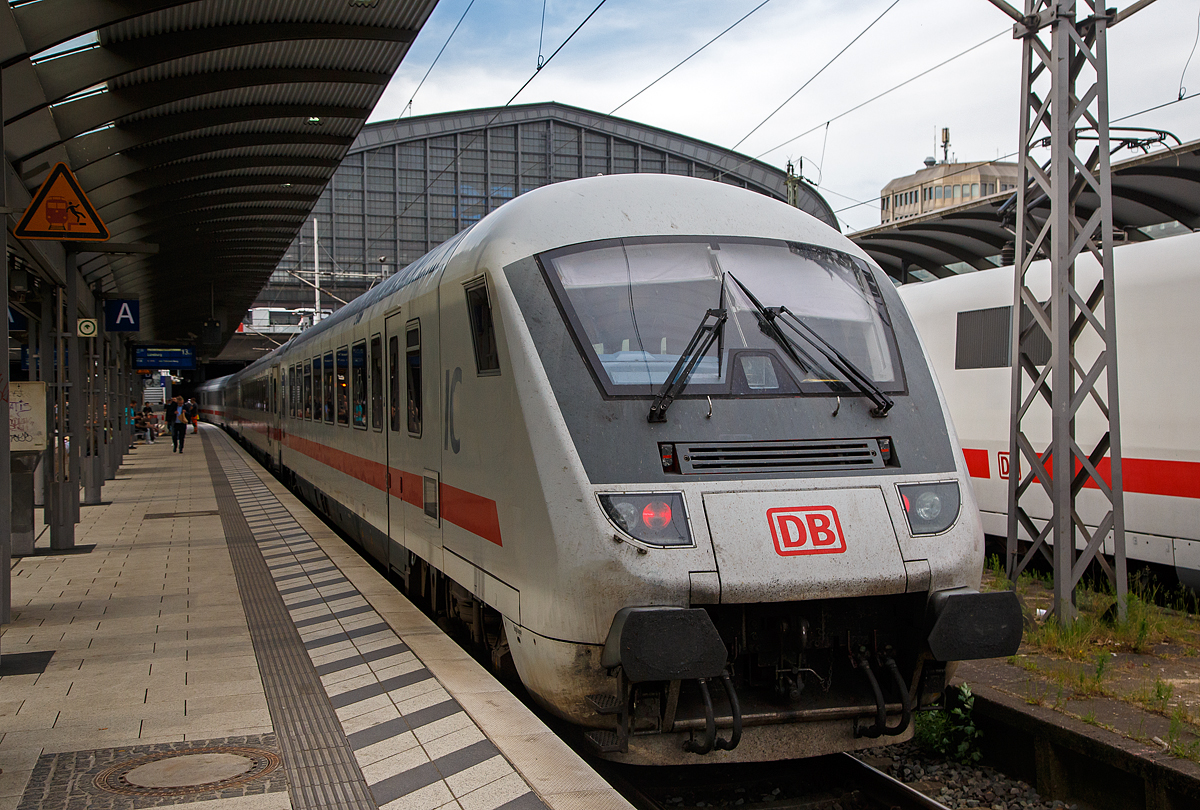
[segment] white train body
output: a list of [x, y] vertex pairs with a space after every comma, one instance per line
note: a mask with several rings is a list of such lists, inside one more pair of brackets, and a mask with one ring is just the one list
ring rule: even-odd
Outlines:
[[[1192, 367], [1200, 357], [1200, 326], [1193, 311], [1200, 296], [1200, 233], [1122, 246], [1114, 252], [1120, 406], [1127, 557], [1177, 568], [1181, 581], [1200, 589], [1200, 433], [1195, 426], [1196, 401], [1200, 401], [1200, 376]], [[1008, 346], [993, 347], [991, 367], [963, 368], [978, 364], [962, 355], [982, 341], [1008, 340], [1007, 311], [983, 334], [959, 334], [977, 322], [981, 311], [1012, 307], [1013, 268], [1005, 267], [900, 288], [900, 293], [921, 335], [940, 382], [962, 444], [987, 535], [1007, 535], [1007, 516], [1011, 370], [1007, 364]], [[1093, 489], [1083, 490], [1079, 503], [1082, 518], [1094, 528], [1108, 502]], [[1089, 290], [1099, 275], [1098, 264], [1087, 254], [1077, 264], [1078, 285]], [[1042, 301], [1048, 297], [1048, 268], [1042, 261], [1030, 269], [1030, 286]], [[1080, 434], [1097, 431], [1097, 411], [1086, 407], [1078, 427]], [[1049, 423], [1031, 425], [1036, 443], [1049, 440]], [[1049, 518], [1049, 500], [1030, 512], [1035, 519]], [[1080, 352], [1094, 351], [1096, 347], [1084, 345]], [[1111, 536], [1105, 552], [1112, 553]]]
[[[559, 183], [519, 197], [241, 373], [205, 384], [200, 392], [204, 417], [225, 425], [407, 584], [407, 593], [462, 621], [499, 652], [479, 613], [499, 614], [517, 673], [534, 698], [574, 724], [603, 732], [592, 739], [609, 757], [647, 763], [687, 762], [713, 741], [710, 724], [745, 727], [740, 746], [713, 754], [722, 759], [778, 759], [866, 747], [882, 732], [903, 740], [912, 734], [897, 717], [940, 692], [948, 660], [1002, 654], [1020, 639], [1020, 612], [1000, 594], [978, 594], [984, 539], [962, 456], [911, 324], [886, 276], [848, 240], [804, 213], [756, 194], [714, 182], [658, 175], [623, 175]], [[873, 417], [867, 396], [821, 369], [798, 372], [726, 275], [733, 265], [767, 307], [782, 301], [843, 328], [842, 350], [857, 354], [895, 403], [885, 418]], [[660, 423], [646, 418], [655, 394], [710, 306], [729, 308], [723, 333]], [[705, 680], [728, 672], [742, 704], [735, 711], [717, 688], [716, 710], [704, 709]], [[945, 510], [926, 525], [905, 511], [904, 492]], [[323, 371], [310, 386], [306, 370], [319, 359]], [[449, 596], [438, 590], [438, 571], [451, 581]]]

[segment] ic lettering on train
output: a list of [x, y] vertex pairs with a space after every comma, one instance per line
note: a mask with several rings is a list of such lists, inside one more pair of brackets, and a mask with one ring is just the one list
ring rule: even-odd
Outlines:
[[843, 553], [847, 549], [845, 538], [836, 510], [830, 506], [775, 508], [767, 510], [767, 517], [776, 551], [782, 556]]

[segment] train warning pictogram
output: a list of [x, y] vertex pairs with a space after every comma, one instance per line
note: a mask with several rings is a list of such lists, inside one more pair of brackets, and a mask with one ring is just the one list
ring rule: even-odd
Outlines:
[[34, 197], [14, 232], [15, 237], [23, 239], [77, 241], [103, 241], [110, 238], [109, 232], [68, 167], [60, 162], [53, 169]]

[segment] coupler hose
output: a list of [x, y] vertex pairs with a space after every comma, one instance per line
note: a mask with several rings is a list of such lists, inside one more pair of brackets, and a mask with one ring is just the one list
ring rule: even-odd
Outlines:
[[882, 735], [886, 726], [886, 707], [880, 686], [866, 654], [862, 652], [858, 659], [858, 666], [864, 674], [868, 681], [874, 696], [876, 705], [876, 720], [872, 726], [864, 728], [855, 725], [855, 737], [861, 737], [876, 738]]
[[742, 720], [739, 703], [730, 675], [726, 672], [721, 675], [722, 684], [730, 704], [732, 719], [732, 731], [731, 736], [728, 740], [718, 737], [715, 741], [715, 747], [719, 750], [733, 750], [739, 744], [742, 734]]
[[911, 720], [912, 708], [908, 689], [893, 658], [889, 656], [884, 659], [884, 664], [890, 672], [901, 696], [902, 708], [901, 720], [895, 728], [883, 727], [882, 732], [888, 736], [897, 736], [906, 730]]
[[705, 709], [706, 728], [705, 737], [703, 743], [698, 743], [690, 739], [683, 742], [683, 749], [688, 752], [702, 755], [711, 752], [716, 742], [716, 725], [713, 705], [706, 678], [700, 678], [697, 682], [699, 686]]

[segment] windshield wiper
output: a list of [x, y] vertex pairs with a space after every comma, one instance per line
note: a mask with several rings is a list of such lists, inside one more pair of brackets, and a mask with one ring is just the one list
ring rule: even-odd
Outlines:
[[748, 288], [733, 275], [729, 274], [755, 307], [764, 321], [764, 329], [800, 366], [805, 365], [795, 353], [802, 350], [796, 342], [783, 333], [778, 324], [783, 324], [802, 337], [821, 353], [834, 368], [873, 402], [875, 406], [870, 412], [875, 417], [885, 417], [894, 403], [869, 377], [824, 338], [784, 306], [764, 307]]
[[[707, 310], [699, 325], [676, 364], [667, 377], [662, 387], [655, 397], [647, 417], [649, 423], [666, 422], [665, 413], [676, 397], [683, 391], [693, 371], [720, 334], [727, 319], [727, 309], [722, 308]], [[710, 324], [710, 318], [716, 319]]]

